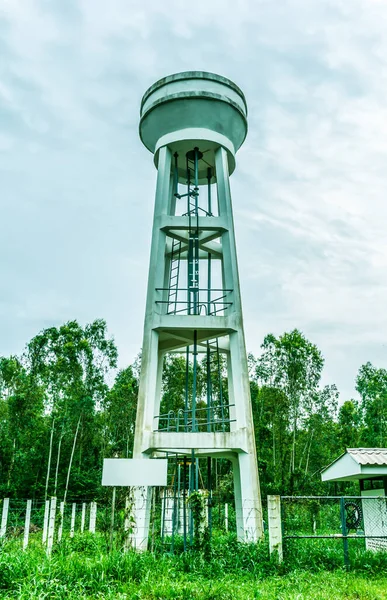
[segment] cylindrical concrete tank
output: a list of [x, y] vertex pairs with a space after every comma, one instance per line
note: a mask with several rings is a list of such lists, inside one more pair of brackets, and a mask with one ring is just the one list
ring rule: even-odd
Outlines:
[[173, 153], [178, 155], [179, 172], [186, 173], [186, 153], [197, 147], [203, 155], [199, 170], [199, 182], [206, 182], [209, 165], [214, 171], [214, 151], [221, 145], [227, 150], [230, 174], [235, 170], [235, 154], [244, 141], [247, 131], [247, 106], [243, 92], [230, 80], [218, 75], [201, 71], [189, 71], [168, 76], [156, 82], [144, 94], [141, 105], [140, 136], [143, 143], [154, 155], [154, 160], [157, 167], [159, 149], [166, 144]]

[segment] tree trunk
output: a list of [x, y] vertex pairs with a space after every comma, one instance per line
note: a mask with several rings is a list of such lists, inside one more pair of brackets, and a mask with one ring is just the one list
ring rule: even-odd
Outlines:
[[293, 423], [293, 436], [292, 443], [291, 458], [290, 473], [294, 473], [295, 469], [295, 456], [296, 438], [297, 422], [297, 418], [295, 415]]
[[273, 468], [275, 472], [276, 464], [276, 453], [275, 434], [275, 430], [274, 421], [272, 424], [272, 442], [273, 460]]
[[81, 421], [81, 414], [80, 416], [77, 424], [76, 431], [74, 437], [73, 445], [68, 469], [67, 476], [65, 489], [63, 502], [66, 503], [67, 494], [72, 464], [74, 454], [75, 450], [76, 444], [79, 428]]
[[47, 499], [48, 489], [49, 477], [51, 466], [52, 451], [53, 439], [54, 430], [55, 418], [53, 418], [52, 422], [50, 438], [49, 452], [47, 470], [46, 478], [45, 491], [45, 502]]
[[58, 445], [58, 449], [57, 458], [55, 476], [54, 491], [54, 495], [56, 498], [57, 492], [57, 486], [58, 474], [60, 458], [61, 449], [61, 445], [63, 437], [63, 429], [60, 437]]
[[305, 474], [307, 474], [309, 465], [309, 461], [311, 448], [314, 431], [313, 429], [311, 433], [309, 447], [307, 457], [305, 470]]
[[10, 485], [11, 477], [14, 465], [15, 458], [16, 442], [16, 438], [14, 438], [13, 443], [13, 448], [11, 460], [9, 469], [8, 473], [7, 486], [8, 491], [10, 487]]
[[[310, 441], [309, 436], [309, 431], [306, 436], [306, 440], [300, 459], [299, 466], [299, 470], [301, 470], [302, 464], [302, 462], [306, 453]], [[312, 434], [313, 436], [313, 433]]]

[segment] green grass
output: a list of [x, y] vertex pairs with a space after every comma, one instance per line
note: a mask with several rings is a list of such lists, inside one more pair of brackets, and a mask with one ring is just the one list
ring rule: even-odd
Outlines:
[[7, 542], [0, 550], [0, 599], [41, 600], [47, 599], [80, 600], [88, 599], [173, 600], [256, 600], [301, 600], [305, 599], [328, 600], [372, 600], [387, 599], [387, 554], [369, 554], [353, 546], [351, 553], [353, 570], [347, 574], [342, 567], [342, 546], [337, 543], [315, 543], [307, 545], [305, 541], [292, 542], [287, 548], [288, 560], [280, 566], [269, 559], [267, 545], [239, 545], [231, 535], [215, 539], [210, 554], [190, 553], [172, 556], [162, 553], [124, 554], [118, 550], [107, 553], [105, 539], [84, 534], [71, 541], [67, 539], [56, 547], [51, 559], [47, 558], [39, 542], [33, 540], [27, 551], [22, 552], [19, 541]]

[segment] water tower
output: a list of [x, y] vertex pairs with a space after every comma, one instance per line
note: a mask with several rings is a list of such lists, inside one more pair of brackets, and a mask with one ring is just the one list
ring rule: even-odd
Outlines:
[[[262, 513], [245, 344], [229, 177], [235, 168], [235, 155], [247, 134], [247, 108], [244, 94], [232, 81], [212, 73], [194, 71], [175, 74], [159, 80], [145, 92], [141, 105], [140, 138], [154, 156], [157, 179], [142, 353], [142, 360], [133, 458], [145, 460], [166, 455], [176, 466], [176, 476], [184, 499], [199, 486], [198, 464], [206, 465], [206, 485], [211, 495], [213, 465], [216, 458], [228, 458], [233, 465], [237, 535], [241, 541], [254, 541], [262, 537]], [[161, 408], [163, 362], [168, 353], [180, 353], [185, 370], [185, 390], [179, 406]], [[151, 488], [137, 489], [134, 506], [135, 526], [132, 543], [139, 549], [147, 548], [151, 503]]]

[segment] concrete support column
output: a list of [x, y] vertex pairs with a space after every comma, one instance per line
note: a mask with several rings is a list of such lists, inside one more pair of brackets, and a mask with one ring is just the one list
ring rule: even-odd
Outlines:
[[[149, 459], [151, 455], [143, 454], [144, 440], [158, 425], [154, 418], [159, 414], [161, 395], [163, 361], [164, 355], [159, 349], [159, 333], [153, 328], [155, 314], [164, 312], [165, 305], [161, 304], [157, 305], [155, 301], [164, 299], [164, 295], [157, 289], [165, 287], [166, 277], [166, 272], [169, 268], [169, 261], [165, 261], [166, 234], [161, 228], [161, 218], [171, 212], [172, 194], [171, 163], [171, 151], [165, 146], [160, 149], [159, 156], [152, 240], [151, 249], [146, 308], [139, 393], [134, 444], [133, 458]], [[133, 514], [135, 523], [132, 531], [129, 536], [131, 545], [138, 550], [146, 550], [148, 538], [152, 492], [152, 487], [142, 487], [134, 489], [133, 500]]]
[[254, 435], [247, 358], [246, 353], [239, 282], [239, 278], [235, 239], [227, 154], [225, 148], [219, 147], [215, 156], [219, 211], [220, 216], [226, 218], [227, 230], [222, 236], [222, 251], [223, 255], [222, 272], [224, 289], [233, 289], [232, 299], [233, 303], [232, 308], [236, 331], [229, 334], [230, 346], [228, 361], [228, 373], [229, 397], [236, 406], [231, 413], [237, 422], [232, 425], [232, 430], [245, 429], [247, 433], [248, 453], [241, 453], [233, 460], [234, 472], [234, 489], [238, 539], [245, 541], [254, 541], [259, 539], [263, 536], [262, 515], [262, 508], [258, 473], [257, 456]]
[[259, 486], [257, 489], [257, 478], [252, 476], [256, 467], [256, 461], [253, 455], [245, 453], [240, 453], [233, 460], [234, 488], [236, 517], [237, 535], [239, 541], [248, 542], [254, 542], [263, 538], [263, 520], [261, 500]]

